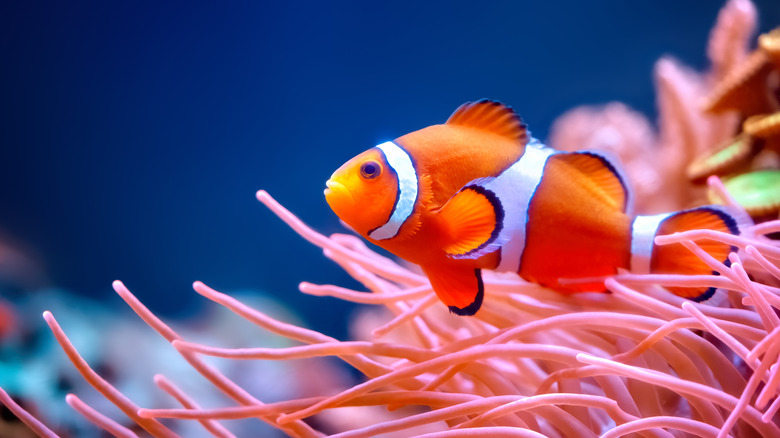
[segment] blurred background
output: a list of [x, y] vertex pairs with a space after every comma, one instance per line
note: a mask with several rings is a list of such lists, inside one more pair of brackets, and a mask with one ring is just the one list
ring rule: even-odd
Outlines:
[[[299, 281], [358, 286], [253, 198], [256, 190], [263, 188], [312, 227], [326, 234], [343, 230], [323, 199], [324, 181], [343, 161], [376, 144], [445, 119], [462, 102], [487, 97], [511, 104], [542, 140], [554, 118], [573, 106], [620, 100], [654, 118], [653, 64], [666, 53], [699, 70], [707, 68], [706, 41], [723, 1], [552, 1], [424, 2], [416, 1], [236, 2], [231, 3], [132, 1], [58, 2], [6, 1], [0, 3], [0, 239], [6, 263], [3, 292], [7, 301], [53, 286], [121, 307], [110, 286], [113, 279], [121, 279], [149, 308], [165, 317], [193, 315], [206, 303], [190, 289], [196, 279], [222, 291], [257, 290], [296, 312], [307, 326], [344, 339], [350, 306], [334, 299], [307, 297], [297, 291]], [[780, 4], [775, 0], [756, 1], [762, 33], [780, 23]]]

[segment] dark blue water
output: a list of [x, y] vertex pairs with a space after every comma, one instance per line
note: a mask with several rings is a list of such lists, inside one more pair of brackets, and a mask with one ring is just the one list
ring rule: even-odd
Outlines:
[[[254, 199], [254, 191], [264, 188], [309, 224], [328, 233], [340, 227], [321, 196], [326, 177], [347, 158], [376, 144], [444, 119], [462, 102], [485, 97], [502, 100], [518, 110], [538, 137], [544, 138], [551, 120], [574, 105], [621, 100], [653, 117], [652, 66], [659, 56], [670, 53], [699, 69], [706, 67], [706, 41], [721, 4], [717, 2], [614, 1], [392, 2], [341, 1], [315, 2], [154, 2], [132, 1], [60, 2], [4, 1], [0, 12], [0, 229], [35, 248], [51, 283], [93, 297], [109, 296], [111, 280], [120, 278], [151, 307], [164, 315], [190, 313], [203, 303], [189, 287], [196, 278], [220, 290], [260, 288], [296, 309], [313, 327], [341, 337], [350, 307], [335, 300], [302, 296], [297, 290], [298, 281], [355, 285], [313, 247], [296, 236]], [[762, 32], [780, 23], [780, 7], [775, 0], [760, 0]]]

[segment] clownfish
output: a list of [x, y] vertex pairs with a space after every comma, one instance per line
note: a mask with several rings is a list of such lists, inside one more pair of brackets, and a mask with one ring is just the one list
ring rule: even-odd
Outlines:
[[[559, 152], [532, 138], [524, 123], [511, 108], [496, 101], [482, 100], [461, 105], [444, 124], [430, 126], [371, 148], [346, 162], [326, 181], [325, 199], [337, 216], [367, 240], [422, 268], [439, 299], [457, 315], [474, 315], [485, 297], [481, 270], [513, 271], [526, 280], [565, 293], [606, 290], [602, 279], [624, 269], [637, 273], [711, 274], [713, 270], [680, 244], [655, 246], [654, 236], [694, 229], [711, 229], [738, 235], [740, 229], [734, 214], [721, 206], [705, 206], [679, 212], [649, 216], [633, 216], [629, 189], [623, 173], [611, 158], [597, 151]], [[669, 287], [674, 294], [702, 302], [713, 295], [714, 287]], [[733, 248], [726, 243], [704, 242], [701, 247], [717, 260], [726, 261]]]

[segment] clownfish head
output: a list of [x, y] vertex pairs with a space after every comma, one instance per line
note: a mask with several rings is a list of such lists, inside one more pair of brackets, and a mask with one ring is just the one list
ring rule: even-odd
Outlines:
[[[325, 195], [327, 203], [340, 219], [362, 235], [379, 240], [388, 237], [388, 233], [396, 234], [398, 229], [387, 230], [387, 226], [398, 209], [399, 194], [401, 190], [397, 171], [393, 165], [393, 156], [397, 151], [388, 152], [391, 144], [400, 151], [399, 147], [389, 142], [363, 152], [345, 163], [333, 173], [326, 183]], [[412, 165], [410, 160], [407, 164]]]

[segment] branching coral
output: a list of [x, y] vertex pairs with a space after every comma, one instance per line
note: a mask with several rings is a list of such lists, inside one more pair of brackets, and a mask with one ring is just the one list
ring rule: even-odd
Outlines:
[[[194, 286], [195, 291], [260, 327], [302, 343], [299, 347], [224, 349], [188, 342], [145, 308], [119, 281], [114, 289], [145, 322], [166, 338], [204, 377], [235, 401], [236, 407], [201, 409], [161, 375], [154, 382], [184, 407], [176, 409], [139, 408], [88, 367], [50, 313], [44, 316], [64, 350], [85, 378], [129, 418], [154, 436], [174, 436], [159, 420], [163, 418], [198, 421], [215, 436], [232, 436], [219, 420], [257, 418], [292, 436], [317, 436], [321, 433], [305, 421], [318, 415], [322, 422], [341, 425], [339, 436], [375, 436], [379, 434], [435, 436], [461, 436], [476, 433], [515, 436], [619, 436], [637, 431], [644, 436], [674, 436], [683, 433], [704, 436], [776, 436], [780, 434], [779, 401], [780, 307], [780, 246], [762, 235], [780, 230], [780, 220], [756, 225], [739, 237], [708, 231], [693, 231], [658, 238], [660, 244], [683, 244], [721, 272], [720, 276], [635, 275], [624, 273], [606, 281], [611, 292], [563, 296], [508, 275], [487, 277], [485, 307], [472, 318], [452, 316], [434, 299], [426, 278], [368, 249], [357, 237], [338, 234], [328, 237], [317, 234], [261, 190], [257, 197], [303, 237], [315, 244], [367, 288], [371, 293], [302, 283], [302, 292], [383, 306], [392, 314], [361, 341], [342, 341], [274, 319], [198, 282]], [[366, 381], [337, 393], [266, 404], [245, 391], [203, 361], [202, 355], [248, 360], [293, 360], [327, 356], [341, 359], [365, 375]], [[724, 307], [693, 303], [670, 294], [660, 286], [712, 284], [728, 290], [717, 297]], [[708, 257], [696, 244], [707, 239], [723, 240], [740, 247], [728, 267]], [[134, 436], [134, 432], [86, 406], [73, 395], [67, 401], [97, 425], [119, 436]], [[364, 425], [339, 417], [340, 410], [355, 418], [357, 408]], [[44, 426], [37, 425], [38, 434], [48, 436]]]
[[[704, 103], [704, 109], [711, 113], [729, 112], [738, 114], [744, 119], [739, 133], [719, 147], [701, 156], [688, 166], [688, 177], [695, 180], [714, 174], [726, 176], [726, 185], [730, 191], [752, 216], [758, 218], [775, 218], [780, 208], [780, 147], [780, 27], [771, 32], [760, 36], [758, 40], [758, 47], [743, 61], [730, 70], [711, 91]], [[709, 195], [715, 202], [720, 201], [715, 196]]]

